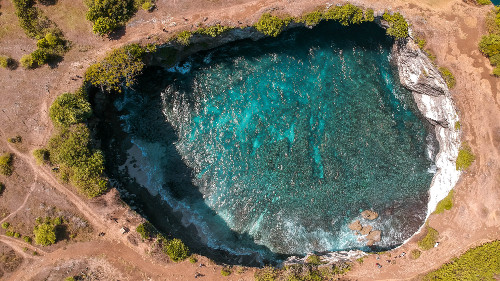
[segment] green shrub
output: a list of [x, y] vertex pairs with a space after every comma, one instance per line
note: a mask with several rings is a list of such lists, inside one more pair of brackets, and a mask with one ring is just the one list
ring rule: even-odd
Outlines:
[[383, 14], [383, 18], [387, 23], [388, 21], [389, 26], [386, 31], [387, 34], [396, 38], [397, 39], [402, 39], [407, 38], [409, 34], [408, 31], [409, 26], [404, 17], [399, 13], [390, 14], [386, 12], [386, 13]]
[[31, 244], [32, 242], [32, 238], [28, 236], [24, 236], [23, 239], [25, 242]]
[[135, 77], [142, 72], [145, 65], [142, 60], [145, 53], [151, 51], [147, 48], [144, 48], [137, 44], [131, 44], [124, 47], [114, 50], [105, 58], [101, 61], [90, 66], [85, 73], [85, 81], [90, 83], [95, 86], [99, 86], [103, 90], [110, 92], [111, 91], [116, 91], [120, 92], [122, 85], [129, 87], [135, 83]]
[[64, 39], [62, 33], [58, 30], [51, 30], [51, 32], [47, 32], [44, 37], [37, 41], [37, 48], [46, 52], [50, 56], [63, 55], [67, 50], [67, 40]]
[[443, 210], [450, 210], [453, 206], [453, 196], [454, 192], [455, 191], [451, 190], [448, 195], [437, 204], [436, 209], [434, 212], [434, 214], [439, 214], [443, 212], [445, 211]]
[[346, 26], [353, 24], [358, 24], [362, 23], [365, 19], [362, 9], [351, 4], [344, 4], [346, 5], [332, 7], [324, 14], [325, 18], [329, 20], [335, 20], [339, 22], [343, 25]]
[[107, 189], [107, 179], [103, 176], [104, 168], [104, 157], [101, 151], [90, 149], [90, 133], [87, 127], [83, 124], [77, 124], [63, 129], [57, 134], [50, 139], [48, 147], [51, 162], [60, 166], [61, 171], [67, 171], [67, 176], [72, 184], [79, 188], [82, 193], [89, 197], [94, 197], [103, 194]]
[[431, 227], [427, 226], [426, 229], [426, 235], [422, 240], [418, 241], [418, 245], [420, 249], [424, 250], [428, 250], [434, 247], [435, 244], [439, 236], [439, 235], [438, 231]]
[[4, 229], [8, 229], [10, 225], [10, 223], [9, 222], [6, 222], [2, 223], [2, 228]]
[[33, 231], [35, 238], [35, 242], [40, 245], [47, 246], [55, 243], [56, 239], [55, 226], [51, 224], [47, 223], [36, 225]]
[[443, 265], [438, 269], [426, 275], [423, 280], [495, 280], [496, 275], [500, 274], [500, 241], [493, 241], [468, 250], [458, 258], [454, 258], [449, 262]]
[[279, 272], [276, 268], [268, 266], [265, 267], [256, 271], [254, 275], [255, 281], [274, 281], [278, 278], [279, 274]]
[[490, 34], [482, 37], [479, 46], [480, 51], [485, 55], [489, 57], [499, 54], [500, 54], [500, 35], [494, 34]]
[[425, 47], [427, 43], [425, 39], [423, 38], [417, 37], [415, 40], [420, 49], [422, 49], [422, 51]]
[[197, 263], [198, 260], [197, 259], [195, 256], [191, 255], [189, 258], [189, 262], [195, 264], [193, 263]]
[[24, 30], [28, 37], [33, 38], [42, 37], [46, 28], [51, 26], [52, 24], [43, 14], [39, 9], [35, 7], [36, 1], [34, 0], [13, 0], [14, 5], [16, 9], [16, 16], [18, 17], [21, 28]]
[[429, 49], [425, 49], [424, 51], [429, 59], [435, 64], [436, 58], [437, 57], [433, 54], [432, 53]]
[[91, 0], [86, 2], [89, 9], [86, 15], [87, 20], [91, 21], [94, 25], [93, 30], [96, 33], [101, 35], [108, 34], [115, 28], [123, 25], [136, 13], [138, 8], [134, 0]]
[[141, 235], [142, 239], [148, 239], [154, 236], [156, 232], [156, 231], [153, 225], [150, 223], [146, 221], [147, 222], [141, 223], [141, 224], [137, 226], [136, 231]]
[[68, 277], [67, 278], [66, 276], [65, 281], [76, 281], [76, 279], [72, 276]]
[[163, 245], [163, 249], [166, 254], [175, 262], [178, 262], [186, 259], [189, 255], [189, 250], [187, 247], [180, 239], [174, 238]]
[[13, 237], [14, 236], [14, 232], [12, 231], [6, 231], [6, 236]]
[[155, 5], [150, 1], [145, 1], [141, 6], [143, 10], [148, 11], [152, 11], [154, 9]]
[[319, 256], [315, 255], [311, 255], [307, 258], [306, 263], [314, 265], [318, 265], [322, 264], [322, 262]]
[[282, 19], [276, 16], [273, 16], [268, 13], [262, 15], [258, 22], [255, 24], [255, 28], [260, 32], [266, 35], [274, 37], [277, 37], [283, 30], [291, 21], [291, 18], [289, 17]]
[[232, 273], [230, 269], [226, 267], [225, 267], [221, 269], [221, 275], [224, 276], [228, 276]]
[[13, 236], [16, 238], [20, 238], [21, 236], [21, 234], [17, 232], [16, 233], [15, 231]]
[[32, 69], [36, 67], [37, 66], [31, 55], [32, 54], [26, 54], [21, 57], [20, 62], [21, 66], [26, 69]]
[[461, 123], [458, 121], [456, 121], [454, 125], [454, 129], [457, 131], [459, 131], [461, 128]]
[[417, 249], [413, 249], [410, 253], [410, 257], [414, 260], [418, 259], [421, 255], [421, 251]]
[[318, 24], [322, 19], [323, 21], [323, 16], [322, 12], [317, 10], [307, 14], [301, 17], [298, 21], [301, 22], [305, 23], [305, 25], [310, 26], [314, 26]]
[[375, 19], [374, 14], [374, 10], [372, 9], [367, 9], [365, 12], [364, 17], [364, 21], [371, 22], [373, 22]]
[[495, 67], [493, 71], [493, 75], [496, 77], [500, 77], [500, 67]]
[[8, 176], [12, 175], [13, 169], [12, 163], [13, 157], [11, 153], [5, 153], [1, 156], [0, 157], [0, 174]]
[[83, 122], [87, 119], [92, 115], [92, 111], [90, 103], [82, 97], [71, 93], [65, 93], [56, 98], [56, 99], [52, 104], [49, 110], [49, 115], [52, 121], [56, 126], [63, 127], [67, 127], [71, 125]]
[[462, 144], [461, 148], [459, 150], [458, 156], [456, 160], [456, 169], [459, 170], [464, 170], [468, 168], [472, 163], [475, 159], [475, 156], [473, 155], [469, 146], [465, 144]]
[[13, 143], [21, 143], [22, 141], [22, 137], [18, 135], [17, 136], [9, 138], [8, 137], [8, 142]]
[[48, 150], [46, 149], [37, 149], [33, 151], [33, 155], [38, 165], [42, 165], [50, 162], [50, 154]]
[[[232, 29], [232, 28], [227, 26], [223, 26], [219, 24], [215, 25], [210, 27], [200, 28], [193, 33], [207, 35], [213, 37], [215, 37], [223, 33]], [[188, 44], [183, 44], [186, 45]]]
[[476, 0], [476, 3], [480, 5], [489, 5], [493, 3], [489, 0]]
[[454, 76], [448, 68], [444, 67], [440, 67], [439, 70], [447, 85], [449, 89], [452, 89], [456, 84], [456, 80]]
[[176, 40], [179, 43], [185, 46], [189, 45], [190, 43], [190, 39], [192, 36], [192, 32], [188, 31], [182, 31], [177, 35]]
[[490, 57], [489, 57], [491, 65], [496, 66], [500, 66], [500, 54], [495, 54], [497, 55], [494, 55]]
[[12, 68], [14, 66], [15, 62], [11, 57], [5, 56], [0, 56], [0, 67], [7, 68]]

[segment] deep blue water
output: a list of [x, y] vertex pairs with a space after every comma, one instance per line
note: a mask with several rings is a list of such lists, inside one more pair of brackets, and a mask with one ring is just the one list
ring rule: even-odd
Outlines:
[[491, 0], [492, 3], [497, 6], [500, 5], [500, 0]]
[[[265, 249], [281, 254], [303, 254], [313, 251], [339, 250], [364, 247], [365, 243], [347, 229], [347, 225], [365, 209], [372, 209], [380, 213], [380, 218], [370, 224], [383, 231], [383, 240], [377, 245], [382, 248], [398, 246], [420, 227], [425, 217], [428, 189], [433, 175], [429, 171], [433, 163], [428, 154], [432, 137], [427, 126], [420, 117], [410, 93], [400, 85], [395, 67], [390, 64], [391, 41], [377, 25], [369, 24], [347, 28], [333, 23], [324, 23], [312, 29], [296, 28], [288, 31], [277, 38], [268, 38], [255, 42], [246, 40], [194, 55], [176, 67], [155, 73], [156, 78], [147, 80], [124, 94], [114, 105], [122, 112], [123, 128], [131, 137], [133, 143], [144, 159], [130, 162], [127, 169], [141, 171], [134, 177], [153, 194], [158, 194], [175, 210], [182, 214], [182, 224], [196, 226], [198, 231], [191, 233], [210, 247], [245, 254], [257, 251], [269, 256]], [[152, 122], [154, 112], [161, 112]]]

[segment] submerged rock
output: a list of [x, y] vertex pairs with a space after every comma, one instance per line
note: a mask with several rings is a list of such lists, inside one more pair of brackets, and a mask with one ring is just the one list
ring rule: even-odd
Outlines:
[[378, 213], [374, 211], [370, 210], [366, 210], [361, 213], [362, 217], [369, 220], [373, 220], [377, 218], [378, 217]]
[[350, 230], [357, 231], [361, 231], [363, 227], [362, 226], [359, 220], [357, 220], [353, 222], [348, 226]]
[[372, 231], [373, 227], [369, 225], [365, 226], [361, 229], [361, 232], [360, 230], [361, 235], [367, 235]]

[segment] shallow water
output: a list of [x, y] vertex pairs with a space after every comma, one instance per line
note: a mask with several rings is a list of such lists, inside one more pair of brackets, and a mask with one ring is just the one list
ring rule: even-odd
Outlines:
[[399, 84], [396, 70], [390, 63], [391, 41], [377, 25], [369, 24], [347, 28], [328, 22], [312, 29], [296, 28], [288, 31], [277, 38], [268, 38], [256, 42], [245, 40], [195, 55], [176, 67], [148, 74], [134, 90], [129, 90], [114, 103], [121, 114], [124, 131], [129, 135], [134, 146], [129, 152], [136, 155], [121, 167], [154, 195], [159, 195], [175, 211], [181, 215], [181, 224], [194, 226], [198, 230], [183, 235], [199, 236], [203, 244], [235, 254], [259, 253], [268, 258], [274, 254], [305, 254], [309, 252], [363, 248], [366, 243], [350, 232], [346, 226], [365, 209], [372, 209], [380, 213], [380, 218], [369, 223], [384, 233], [378, 248], [390, 248], [400, 244], [417, 230], [425, 218], [428, 189], [432, 178], [433, 136], [428, 126], [420, 117], [410, 93]]

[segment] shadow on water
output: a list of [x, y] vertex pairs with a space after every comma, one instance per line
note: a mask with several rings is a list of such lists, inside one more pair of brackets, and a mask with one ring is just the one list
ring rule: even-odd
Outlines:
[[[122, 198], [130, 204], [137, 207], [139, 212], [164, 233], [182, 239], [192, 252], [206, 256], [215, 261], [230, 264], [240, 264], [254, 266], [276, 262], [286, 257], [274, 253], [267, 247], [256, 244], [251, 236], [246, 233], [241, 234], [231, 230], [225, 221], [205, 203], [203, 194], [199, 191], [199, 187], [193, 184], [195, 173], [184, 161], [174, 145], [178, 140], [177, 133], [171, 124], [166, 121], [162, 109], [162, 98], [160, 94], [170, 82], [172, 78], [167, 78], [165, 70], [158, 67], [148, 67], [140, 77], [136, 87], [140, 87], [141, 96], [137, 99], [149, 99], [141, 105], [140, 114], [128, 122], [130, 132], [126, 133], [121, 129], [124, 122], [120, 117], [128, 113], [126, 108], [121, 112], [113, 105], [112, 101], [104, 102], [95, 100], [99, 95], [92, 102], [100, 108], [95, 109], [96, 116], [100, 121], [97, 126], [97, 137], [101, 142], [102, 149], [105, 151], [108, 175], [134, 196]], [[193, 63], [192, 72], [203, 65], [199, 62], [211, 52], [228, 52], [217, 59], [225, 59], [243, 52], [247, 59], [257, 59], [262, 53], [291, 52], [290, 48], [277, 48], [283, 40], [297, 40], [305, 46], [299, 53], [293, 49], [293, 55], [306, 57], [312, 48], [331, 48], [330, 41], [321, 41], [321, 37], [331, 36], [336, 38], [335, 45], [343, 47], [361, 47], [364, 51], [392, 46], [393, 40], [384, 35], [384, 30], [371, 23], [350, 27], [343, 27], [335, 23], [324, 23], [311, 30], [296, 28], [288, 31], [276, 38], [264, 38], [257, 47], [255, 42], [248, 40], [231, 43], [215, 50], [201, 52], [192, 56]], [[164, 182], [159, 195], [153, 195], [119, 168], [127, 161], [127, 152], [133, 145], [131, 136], [152, 143], [161, 143], [169, 165], [156, 172], [164, 174], [168, 180]], [[166, 192], [172, 197], [191, 206], [196, 205], [197, 212], [203, 214], [203, 219], [210, 218], [210, 224], [218, 226], [217, 232], [223, 233], [216, 238], [224, 239], [249, 251], [249, 253], [240, 255], [221, 249], [210, 248], [195, 224], [184, 222], [182, 213], [173, 209], [161, 196], [161, 192]], [[192, 81], [184, 81], [183, 86], [188, 93], [192, 85]]]

